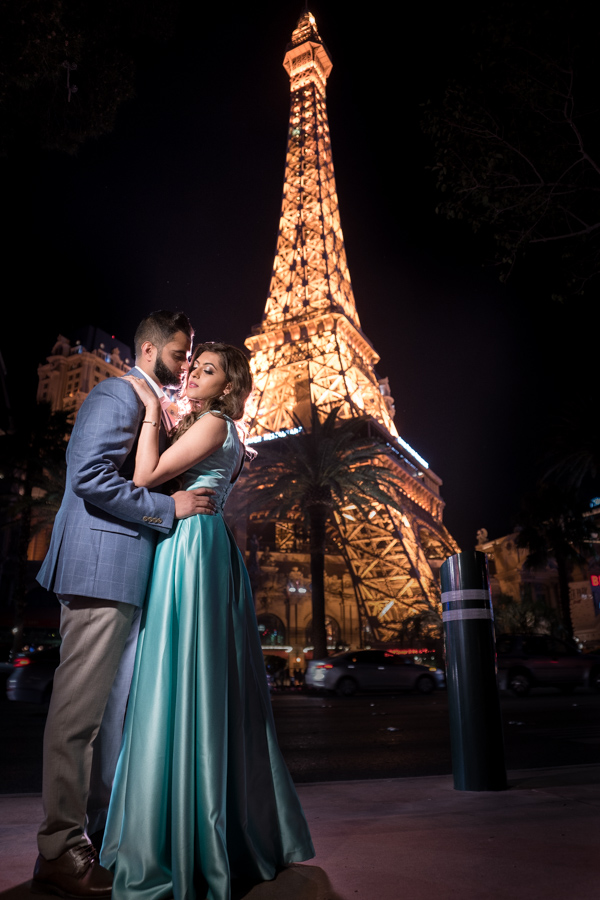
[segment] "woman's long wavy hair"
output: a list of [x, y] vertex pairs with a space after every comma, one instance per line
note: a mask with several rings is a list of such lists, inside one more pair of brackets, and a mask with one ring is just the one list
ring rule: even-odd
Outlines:
[[[189, 372], [200, 355], [205, 352], [217, 353], [226, 375], [227, 381], [231, 386], [230, 392], [201, 404], [188, 399], [191, 411], [185, 413], [170, 434], [171, 442], [176, 440], [191, 427], [197, 419], [198, 413], [208, 411], [225, 415], [237, 422], [243, 417], [245, 404], [252, 390], [253, 385], [251, 372], [247, 358], [241, 350], [236, 347], [220, 342], [208, 342], [198, 345], [195, 349], [190, 363]], [[185, 400], [185, 387], [182, 395]]]

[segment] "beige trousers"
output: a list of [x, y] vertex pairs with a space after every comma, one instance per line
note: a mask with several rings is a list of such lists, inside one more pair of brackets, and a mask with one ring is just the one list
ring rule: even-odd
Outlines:
[[55, 676], [44, 736], [42, 796], [45, 817], [38, 833], [38, 850], [47, 859], [53, 859], [85, 840], [86, 832], [92, 834], [104, 827], [112, 783], [120, 746], [125, 712], [133, 668], [141, 610], [129, 604], [83, 597], [63, 597], [61, 601], [61, 658]]

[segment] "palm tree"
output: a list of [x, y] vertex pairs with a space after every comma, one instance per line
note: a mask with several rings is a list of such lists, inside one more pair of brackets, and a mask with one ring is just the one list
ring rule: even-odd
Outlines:
[[327, 656], [324, 577], [327, 527], [332, 523], [335, 512], [342, 514], [344, 509], [353, 504], [359, 509], [376, 502], [401, 510], [396, 494], [394, 475], [384, 467], [375, 463], [375, 459], [386, 457], [385, 448], [359, 436], [365, 425], [365, 418], [337, 421], [338, 409], [333, 409], [322, 422], [313, 406], [310, 430], [261, 444], [258, 459], [245, 482], [245, 490], [249, 511], [269, 511], [277, 517], [302, 514], [308, 530], [312, 589], [312, 630], [314, 659]]
[[546, 599], [536, 596], [530, 584], [524, 586], [522, 597], [518, 601], [510, 594], [501, 593], [493, 598], [494, 616], [494, 625], [496, 637], [506, 633], [517, 634], [533, 634], [550, 630], [551, 634], [560, 633], [562, 629], [562, 619], [559, 611], [550, 605]]
[[570, 608], [569, 581], [571, 568], [574, 563], [585, 563], [591, 554], [592, 540], [592, 530], [589, 519], [584, 516], [585, 505], [573, 491], [566, 491], [551, 482], [541, 482], [531, 494], [525, 497], [517, 521], [520, 530], [516, 541], [517, 545], [530, 550], [524, 565], [529, 568], [538, 568], [547, 564], [550, 559], [555, 559], [558, 576], [560, 609], [563, 628], [568, 637], [573, 637], [573, 627]]

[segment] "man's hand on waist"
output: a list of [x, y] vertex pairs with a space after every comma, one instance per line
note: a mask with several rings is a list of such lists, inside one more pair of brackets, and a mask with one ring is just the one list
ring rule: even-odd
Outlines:
[[179, 491], [173, 494], [172, 497], [175, 503], [175, 519], [182, 519], [198, 514], [206, 514], [211, 515], [216, 512], [216, 506], [213, 497], [215, 491], [208, 488], [198, 488], [188, 491]]

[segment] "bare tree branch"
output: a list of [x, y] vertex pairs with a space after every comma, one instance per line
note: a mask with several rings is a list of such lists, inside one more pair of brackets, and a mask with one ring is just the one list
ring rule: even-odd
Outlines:
[[496, 245], [495, 260], [504, 281], [529, 247], [560, 246], [542, 264], [553, 269], [567, 291], [580, 293], [600, 274], [600, 252], [597, 196], [600, 191], [600, 119], [596, 95], [588, 78], [591, 67], [597, 82], [595, 43], [581, 38], [576, 15], [567, 16], [569, 29], [544, 9], [531, 16], [531, 28], [524, 28], [519, 7], [519, 18], [500, 22], [496, 17], [477, 35], [479, 51], [473, 76], [447, 87], [439, 104], [427, 103], [422, 126], [433, 142], [434, 160], [430, 167], [444, 196], [435, 210], [441, 215], [466, 222], [476, 231], [488, 230]]

